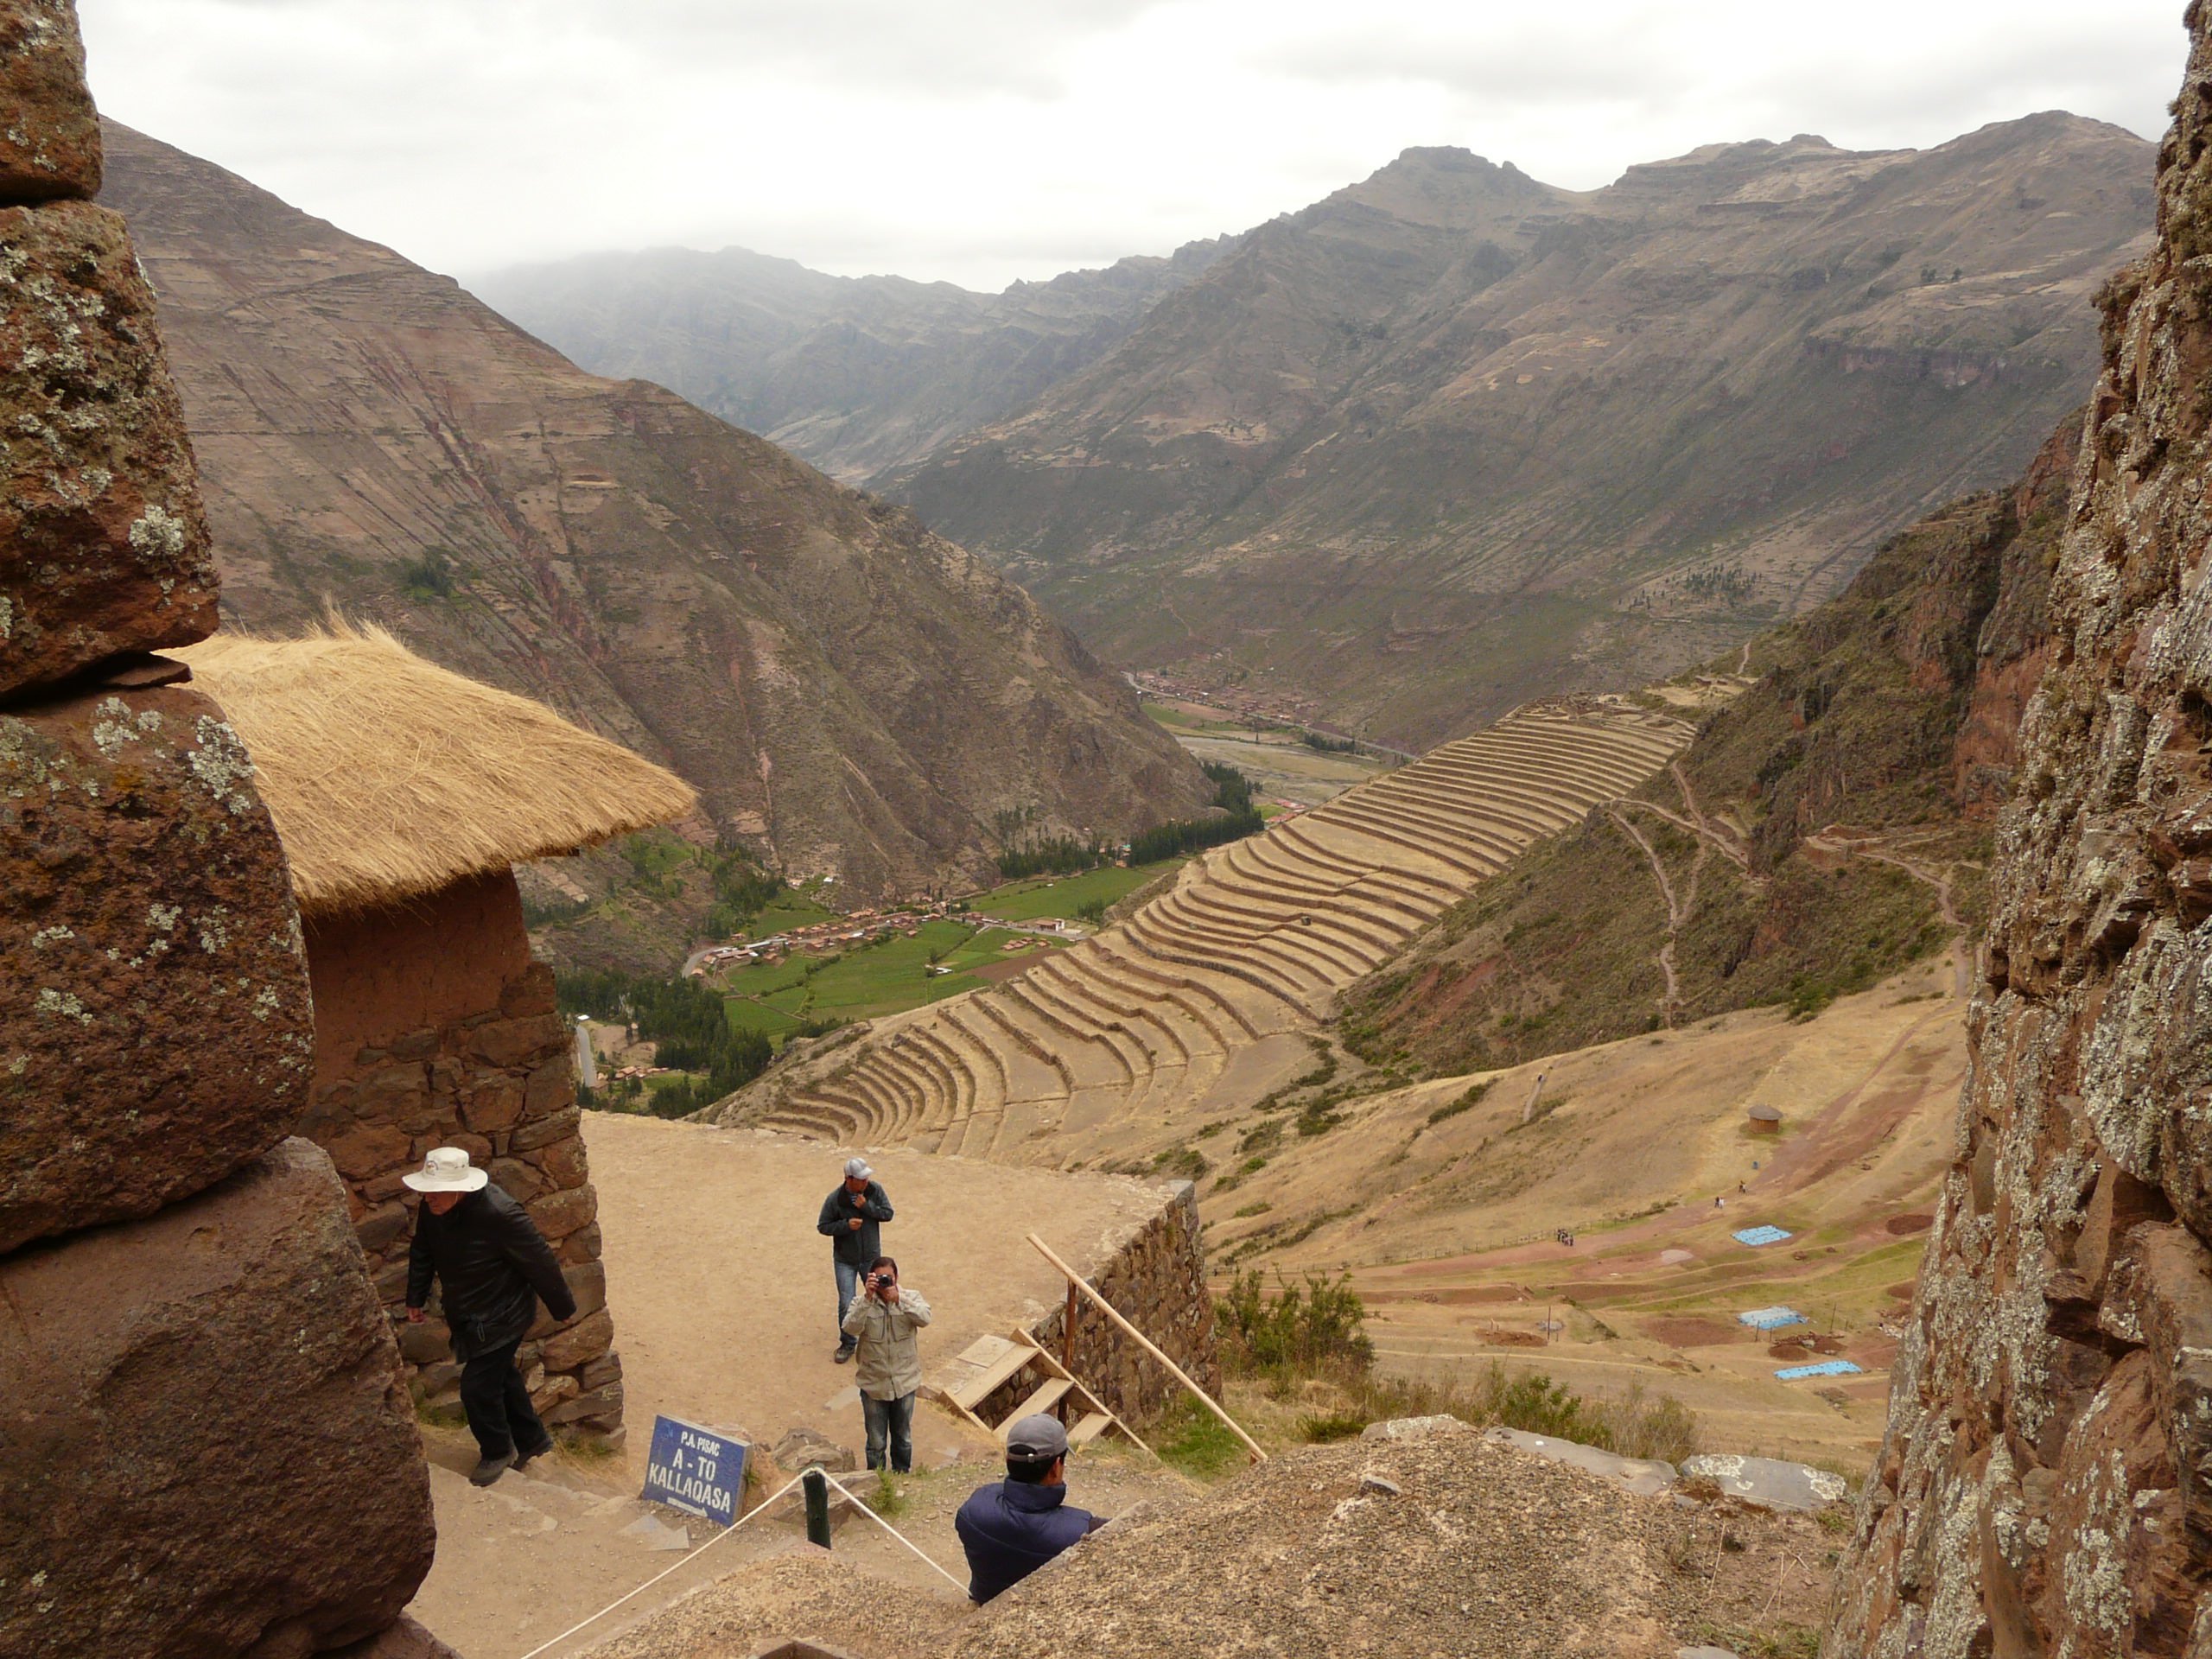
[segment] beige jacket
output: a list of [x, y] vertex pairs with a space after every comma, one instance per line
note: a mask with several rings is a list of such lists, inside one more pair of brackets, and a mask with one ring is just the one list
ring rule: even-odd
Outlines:
[[881, 1402], [895, 1401], [918, 1390], [922, 1379], [917, 1333], [932, 1317], [927, 1303], [912, 1287], [901, 1285], [899, 1303], [887, 1306], [864, 1294], [855, 1297], [842, 1325], [843, 1332], [857, 1338], [856, 1384], [862, 1394]]

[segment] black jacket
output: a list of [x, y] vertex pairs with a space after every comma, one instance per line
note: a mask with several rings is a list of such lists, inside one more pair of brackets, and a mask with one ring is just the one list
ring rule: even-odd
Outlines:
[[540, 1297], [556, 1319], [572, 1318], [576, 1306], [552, 1251], [522, 1206], [496, 1185], [486, 1185], [439, 1217], [425, 1203], [418, 1205], [410, 1255], [407, 1305], [417, 1308], [427, 1303], [434, 1274], [442, 1284], [443, 1313], [451, 1331], [454, 1352], [459, 1360], [520, 1340], [534, 1321]]
[[1038, 1569], [1104, 1523], [1090, 1512], [1065, 1504], [1066, 1487], [1020, 1483], [1010, 1478], [977, 1489], [962, 1505], [954, 1522], [971, 1571], [970, 1599], [984, 1604]]
[[[865, 1272], [880, 1252], [879, 1224], [893, 1220], [893, 1211], [881, 1185], [872, 1179], [857, 1198], [841, 1183], [823, 1203], [817, 1223], [817, 1231], [834, 1239], [834, 1258]], [[848, 1224], [855, 1215], [863, 1218], [863, 1225], [855, 1231]]]

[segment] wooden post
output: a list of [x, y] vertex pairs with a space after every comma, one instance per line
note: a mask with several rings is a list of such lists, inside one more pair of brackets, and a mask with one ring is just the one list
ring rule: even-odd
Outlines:
[[810, 1467], [802, 1476], [802, 1485], [805, 1513], [805, 1529], [810, 1542], [825, 1549], [832, 1548], [828, 1505], [828, 1484], [823, 1471], [818, 1467]]
[[1239, 1438], [1249, 1452], [1254, 1461], [1265, 1461], [1268, 1455], [1233, 1418], [1163, 1351], [1109, 1303], [1100, 1294], [1052, 1251], [1036, 1234], [1031, 1233], [1027, 1240], [1067, 1278], [1071, 1293], [1078, 1291], [1171, 1373], [1192, 1394]]
[[[1074, 1285], [1071, 1283], [1068, 1287], [1064, 1313], [1062, 1351], [1062, 1366], [1071, 1376], [1074, 1375], [1077, 1332], [1082, 1303]], [[1065, 1427], [1069, 1414], [1067, 1398], [1064, 1396], [1058, 1408], [1059, 1419]]]

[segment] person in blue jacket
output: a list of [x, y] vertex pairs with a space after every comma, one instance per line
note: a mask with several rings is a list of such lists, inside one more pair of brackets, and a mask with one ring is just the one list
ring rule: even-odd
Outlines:
[[1007, 1433], [1005, 1481], [979, 1488], [962, 1504], [954, 1522], [971, 1573], [970, 1599], [985, 1604], [1052, 1560], [1104, 1523], [1090, 1512], [1065, 1504], [1065, 1461], [1070, 1446], [1064, 1427], [1052, 1416], [1039, 1414], [1020, 1420]]
[[833, 1240], [833, 1268], [836, 1283], [839, 1344], [833, 1359], [839, 1364], [850, 1361], [857, 1339], [844, 1330], [846, 1318], [855, 1298], [862, 1273], [881, 1255], [880, 1224], [892, 1221], [894, 1211], [881, 1185], [874, 1180], [872, 1169], [862, 1158], [853, 1157], [844, 1164], [843, 1180], [824, 1200], [817, 1219], [817, 1231]]

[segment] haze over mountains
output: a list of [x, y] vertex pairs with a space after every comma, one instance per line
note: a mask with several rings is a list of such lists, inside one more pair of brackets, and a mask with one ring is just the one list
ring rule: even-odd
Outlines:
[[796, 874], [836, 870], [863, 893], [976, 881], [989, 874], [994, 814], [1030, 808], [1039, 833], [1126, 830], [1201, 807], [1212, 792], [1193, 762], [1139, 712], [1134, 696], [1020, 590], [891, 505], [853, 492], [653, 385], [597, 379], [515, 328], [444, 278], [291, 207], [234, 175], [110, 123], [104, 202], [124, 213], [157, 293], [170, 364], [181, 387], [222, 569], [226, 612], [251, 628], [289, 631], [318, 620], [327, 605], [385, 623], [445, 665], [538, 698], [680, 772], [700, 789], [716, 830]]
[[490, 305], [550, 339], [597, 372], [664, 384], [709, 410], [800, 454], [835, 478], [854, 485], [920, 460], [952, 437], [1014, 412], [1120, 342], [1157, 301], [1198, 278], [1234, 241], [1193, 242], [1166, 258], [1140, 257], [989, 294], [895, 276], [839, 277], [737, 247], [710, 253], [665, 248], [507, 269], [470, 283]]
[[[1633, 684], [1676, 670], [1838, 591], [1885, 532], [1962, 492], [2012, 479], [2079, 392], [2096, 357], [2091, 294], [2148, 234], [2153, 146], [2118, 128], [2053, 112], [1993, 125], [1928, 151], [1847, 152], [1815, 137], [1707, 147], [1588, 193], [1566, 192], [1458, 149], [1416, 149], [1321, 203], [1123, 279], [1109, 303], [1101, 272], [986, 299], [871, 278], [827, 312], [781, 299], [800, 282], [782, 262], [701, 256], [702, 281], [671, 255], [616, 256], [490, 277], [479, 285], [519, 321], [594, 365], [664, 368], [679, 390], [754, 404], [798, 453], [852, 471], [1018, 577], [1109, 658], [1268, 694], [1283, 707], [1418, 747], [1542, 692]], [[952, 437], [933, 435], [997, 399], [1007, 410]], [[1036, 296], [1065, 284], [1051, 329], [1035, 320]]]

